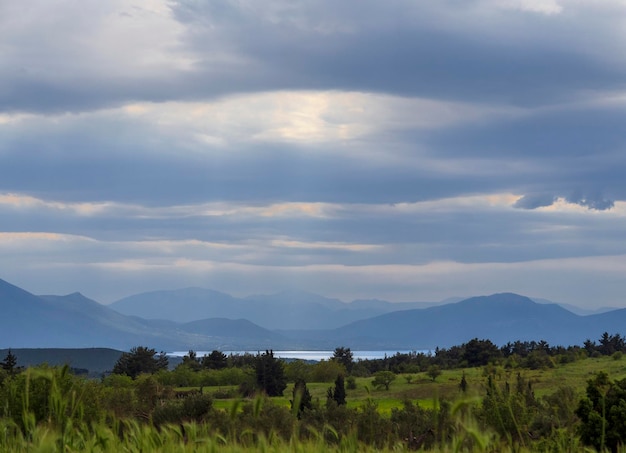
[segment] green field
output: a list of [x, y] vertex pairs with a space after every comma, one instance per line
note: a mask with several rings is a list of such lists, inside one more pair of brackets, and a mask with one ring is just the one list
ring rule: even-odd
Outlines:
[[[160, 383], [158, 379], [172, 379], [170, 374], [141, 375], [135, 380], [125, 376], [113, 376], [101, 381], [72, 376], [66, 368], [33, 368], [14, 375], [0, 374], [0, 452], [114, 452], [249, 452], [254, 451], [279, 452], [342, 452], [407, 451], [418, 448], [436, 452], [479, 451], [499, 452], [516, 451], [582, 452], [595, 450], [584, 446], [579, 435], [581, 423], [574, 415], [574, 410], [585, 396], [588, 381], [605, 372], [613, 383], [626, 378], [626, 358], [616, 355], [579, 360], [542, 369], [508, 369], [501, 365], [445, 370], [434, 380], [425, 372], [397, 374], [387, 390], [373, 386], [373, 377], [354, 377], [354, 389], [347, 388], [346, 406], [329, 405], [327, 394], [334, 382], [308, 382], [307, 387], [312, 399], [312, 409], [303, 412], [300, 420], [291, 404], [294, 383], [289, 383], [282, 396], [225, 397], [237, 394], [239, 385], [171, 387]], [[460, 382], [464, 375], [467, 383], [466, 392], [461, 391]], [[513, 390], [520, 382], [530, 386]], [[625, 451], [618, 442], [613, 451]], [[599, 446], [611, 440], [601, 438]], [[622, 402], [626, 408], [626, 388]], [[626, 412], [621, 423], [626, 423]]]
[[[424, 373], [399, 374], [391, 385], [389, 391], [372, 387], [372, 378], [355, 378], [357, 389], [347, 391], [348, 407], [359, 407], [368, 400], [374, 400], [382, 414], [389, 414], [392, 408], [401, 408], [403, 401], [408, 399], [416, 402], [424, 408], [433, 408], [439, 399], [454, 400], [463, 396], [477, 396], [483, 393], [485, 384], [485, 367], [451, 370], [443, 370], [441, 375], [434, 381]], [[598, 372], [606, 372], [612, 380], [620, 380], [626, 378], [626, 355], [623, 359], [615, 360], [611, 357], [590, 358], [545, 369], [535, 370], [508, 370], [502, 367], [495, 367], [496, 378], [501, 381], [514, 381], [518, 372], [531, 381], [535, 394], [539, 397], [549, 394], [559, 387], [572, 386], [581, 397], [584, 393], [587, 381]], [[333, 383], [308, 383], [308, 388], [314, 400], [324, 402], [327, 390]], [[285, 397], [273, 397], [272, 401], [281, 406], [289, 407], [293, 384], [290, 384], [284, 392]], [[222, 409], [230, 408], [234, 399], [214, 399], [214, 407]], [[204, 392], [211, 394], [216, 391], [235, 390], [235, 386], [203, 387]], [[466, 395], [461, 392], [459, 386], [463, 374], [465, 374], [469, 387]], [[180, 390], [188, 390], [200, 387], [181, 387]], [[409, 384], [405, 376], [413, 376]]]

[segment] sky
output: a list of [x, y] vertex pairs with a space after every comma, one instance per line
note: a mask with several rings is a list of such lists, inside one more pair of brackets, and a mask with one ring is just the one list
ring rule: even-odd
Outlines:
[[626, 305], [626, 4], [622, 0], [304, 1], [0, 0], [0, 278], [37, 294], [66, 294], [78, 291], [104, 304], [141, 291], [201, 286], [240, 296], [297, 289], [342, 299], [375, 298], [393, 301], [432, 301], [509, 291], [589, 308]]

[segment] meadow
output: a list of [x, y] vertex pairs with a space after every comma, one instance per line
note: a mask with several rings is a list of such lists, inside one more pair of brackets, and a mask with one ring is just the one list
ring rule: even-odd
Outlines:
[[[288, 382], [282, 396], [269, 397], [257, 392], [247, 397], [240, 396], [241, 385], [176, 386], [162, 383], [176, 378], [176, 371], [164, 371], [131, 377], [118, 375], [96, 380], [73, 376], [67, 367], [36, 367], [9, 374], [0, 372], [0, 451], [5, 452], [153, 452], [315, 452], [426, 451], [441, 452], [482, 451], [551, 452], [624, 451], [621, 438], [611, 438], [614, 420], [608, 416], [599, 426], [601, 430], [584, 432], [585, 421], [577, 415], [584, 399], [593, 400], [589, 393], [590, 383], [598, 382], [607, 402], [622, 380], [626, 380], [626, 358], [614, 353], [610, 356], [588, 357], [535, 369], [513, 368], [502, 361], [480, 366], [446, 369], [434, 374], [427, 372], [396, 373], [388, 388], [374, 385], [374, 376], [348, 376], [344, 404], [338, 405], [328, 397], [334, 382], [307, 382], [306, 387], [311, 397], [311, 405], [300, 413], [293, 382]], [[619, 401], [626, 406], [626, 390]], [[626, 424], [626, 412], [618, 423]], [[240, 376], [231, 370], [231, 376]]]

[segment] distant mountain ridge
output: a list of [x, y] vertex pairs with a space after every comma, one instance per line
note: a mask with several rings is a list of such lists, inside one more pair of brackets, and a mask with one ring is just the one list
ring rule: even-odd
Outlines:
[[377, 300], [358, 300], [348, 303], [302, 291], [285, 291], [269, 295], [254, 295], [243, 298], [238, 298], [214, 290], [198, 288], [184, 288], [186, 289], [147, 292], [134, 295], [121, 299], [108, 306], [122, 314], [142, 317], [148, 319], [165, 319], [184, 323], [209, 318], [247, 319], [267, 329], [321, 329], [336, 328], [355, 321], [402, 309], [423, 308], [436, 304], [425, 302], [410, 302], [394, 303]]
[[[347, 313], [388, 308], [384, 301], [356, 301], [354, 305], [308, 293], [286, 292], [273, 296], [253, 296], [242, 299], [215, 292], [208, 292], [216, 296], [214, 303], [224, 312], [237, 313], [236, 317], [213, 317], [180, 323], [169, 319], [145, 319], [135, 315], [125, 315], [76, 293], [63, 296], [36, 296], [0, 279], [0, 309], [6, 321], [0, 330], [0, 348], [109, 348], [127, 350], [134, 346], [143, 345], [166, 351], [196, 350], [329, 349], [342, 345], [358, 350], [431, 349], [464, 343], [473, 338], [487, 338], [499, 344], [517, 340], [545, 340], [554, 345], [581, 345], [587, 339], [595, 340], [604, 332], [625, 334], [626, 325], [626, 308], [585, 316], [577, 315], [556, 304], [539, 304], [527, 297], [511, 293], [504, 293], [474, 297], [456, 302], [422, 308], [410, 308], [413, 304], [401, 305], [405, 310], [391, 311], [333, 327], [333, 321]], [[286, 312], [276, 321], [282, 329], [268, 329], [235, 311], [243, 307], [252, 315], [277, 316], [277, 309]], [[184, 298], [172, 303], [156, 292], [165, 308], [173, 313], [188, 309]], [[188, 293], [202, 301], [207, 292], [198, 288], [171, 292], [168, 296]], [[330, 319], [326, 328], [312, 328], [314, 316], [321, 314]], [[290, 319], [302, 319], [306, 328], [293, 328]]]
[[[0, 310], [5, 320], [0, 331], [0, 348], [84, 348], [103, 347], [123, 350], [127, 350], [134, 346], [143, 345], [165, 350], [184, 350], [191, 347], [209, 349], [259, 346], [268, 347], [278, 347], [289, 345], [280, 335], [247, 322], [246, 331], [255, 331], [260, 338], [252, 340], [248, 336], [241, 339], [237, 337], [197, 333], [193, 327], [165, 321], [153, 321], [121, 314], [78, 293], [62, 296], [36, 296], [5, 281], [0, 279]], [[233, 320], [212, 320], [212, 327], [221, 332], [232, 331]]]

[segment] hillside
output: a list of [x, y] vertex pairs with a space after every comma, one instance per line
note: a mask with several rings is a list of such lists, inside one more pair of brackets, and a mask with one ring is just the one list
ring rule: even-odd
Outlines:
[[[21, 367], [25, 367], [42, 364], [47, 364], [51, 366], [64, 365], [68, 365], [74, 368], [87, 369], [91, 373], [102, 373], [111, 370], [121, 355], [122, 351], [106, 348], [87, 348], [83, 349], [69, 348], [38, 348], [30, 349], [14, 348], [10, 351], [17, 357], [17, 366]], [[4, 358], [8, 352], [8, 349], [0, 349], [0, 358]]]
[[613, 312], [612, 320], [610, 314], [597, 315], [586, 317], [576, 315], [557, 305], [539, 304], [526, 297], [510, 293], [504, 293], [466, 299], [460, 302], [418, 310], [410, 310], [391, 313], [354, 323], [325, 333], [330, 340], [344, 344], [358, 344], [362, 347], [383, 349], [395, 347], [424, 349], [449, 346], [462, 343], [476, 337], [489, 339], [498, 344], [516, 340], [545, 340], [552, 344], [582, 344], [586, 338], [597, 338], [599, 333], [612, 327], [614, 332], [622, 331], [626, 317], [626, 310]]
[[137, 316], [148, 319], [165, 319], [182, 323], [211, 318], [246, 319], [267, 329], [321, 329], [336, 328], [355, 321], [402, 309], [419, 308], [433, 304], [427, 303], [393, 303], [377, 300], [358, 300], [348, 303], [302, 291], [286, 291], [268, 295], [254, 295], [243, 298], [238, 298], [214, 290], [199, 288], [186, 288], [178, 290], [158, 291], [147, 292], [127, 297], [110, 304], [109, 307], [123, 314]]
[[[197, 325], [186, 326], [167, 321], [150, 321], [137, 317], [125, 316], [78, 293], [74, 293], [66, 296], [37, 296], [0, 279], [0, 307], [4, 319], [8, 320], [0, 330], [0, 348], [85, 348], [102, 347], [126, 350], [138, 345], [146, 345], [161, 350], [184, 350], [192, 347], [200, 349], [209, 349], [249, 347], [257, 343], [250, 339], [251, 333], [259, 334], [263, 329], [248, 322], [245, 328], [233, 329], [233, 321], [223, 319], [204, 322], [204, 329], [199, 333]], [[281, 345], [278, 334], [267, 331], [262, 337]]]
[[[575, 314], [555, 304], [537, 303], [527, 297], [509, 293], [475, 297], [443, 305], [387, 312], [332, 328], [355, 312], [359, 316], [386, 309], [386, 302], [373, 300], [350, 304], [308, 293], [290, 292], [239, 299], [209, 290], [191, 289], [171, 292], [166, 295], [156, 292], [160, 314], [183, 312], [204, 303], [207, 294], [215, 296], [207, 306], [223, 313], [238, 314], [243, 308], [249, 316], [213, 317], [186, 322], [177, 322], [171, 319], [145, 319], [135, 315], [125, 315], [76, 293], [63, 296], [36, 296], [0, 279], [0, 305], [4, 319], [9, 319], [0, 332], [0, 348], [76, 348], [103, 347], [125, 350], [138, 345], [146, 345], [160, 350], [177, 351], [192, 349], [198, 350], [297, 349], [305, 350], [330, 349], [343, 344], [355, 350], [431, 349], [464, 343], [473, 338], [487, 338], [498, 344], [519, 340], [545, 340], [554, 345], [582, 344], [587, 339], [597, 338], [604, 332], [624, 334], [626, 323], [626, 309], [585, 316]], [[123, 303], [143, 310], [156, 294], [148, 294], [142, 303], [127, 301]], [[253, 317], [268, 321], [273, 317], [273, 325], [281, 328], [269, 329], [252, 321]], [[178, 302], [171, 302], [173, 296], [179, 296]]]

